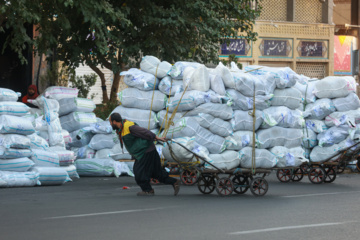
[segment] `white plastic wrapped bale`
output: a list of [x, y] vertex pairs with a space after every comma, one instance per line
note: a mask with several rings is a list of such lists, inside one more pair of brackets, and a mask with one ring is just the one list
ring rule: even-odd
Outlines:
[[275, 127], [270, 128], [257, 131], [257, 147], [262, 149], [269, 148], [277, 146], [283, 146], [289, 148], [291, 148], [301, 146], [302, 139], [303, 135], [303, 133], [302, 129], [298, 129], [284, 128], [275, 126]]
[[[234, 112], [234, 116], [231, 120], [230, 122], [234, 131], [253, 131], [253, 117], [248, 113], [250, 112], [246, 111], [237, 110], [235, 111]], [[255, 114], [255, 132], [262, 125], [263, 121], [262, 112], [256, 109]]]
[[32, 124], [29, 120], [21, 118], [21, 117], [6, 115], [1, 115], [0, 118], [0, 133], [11, 133], [15, 134], [28, 135], [32, 134], [36, 131], [35, 130]]
[[253, 145], [253, 133], [250, 131], [235, 131], [232, 136], [229, 136], [225, 138], [226, 149], [229, 150], [236, 150], [238, 151], [247, 146], [252, 147]]
[[313, 103], [306, 105], [303, 115], [305, 118], [309, 118], [313, 119], [322, 120], [327, 116], [336, 111], [335, 107], [331, 99], [323, 98], [325, 99], [320, 99], [315, 101], [315, 103]]
[[76, 158], [77, 159], [83, 159], [90, 158], [94, 158], [96, 151], [92, 149], [88, 146], [87, 145], [79, 148], [73, 147], [72, 146], [71, 151], [73, 151]]
[[341, 98], [345, 97], [349, 95], [349, 93], [354, 92], [356, 93], [356, 83], [354, 78], [352, 77], [344, 77], [330, 76], [316, 82], [315, 87], [315, 95], [319, 98]]
[[187, 85], [189, 90], [196, 90], [204, 92], [208, 91], [210, 88], [210, 83], [209, 72], [207, 68], [203, 65], [201, 65], [196, 68], [188, 67], [183, 71], [183, 84], [186, 88]]
[[332, 157], [335, 155], [341, 150], [344, 148], [346, 148], [346, 146], [341, 144], [334, 144], [334, 145], [327, 147], [322, 147], [318, 146], [314, 147], [310, 154], [310, 158], [311, 162], [321, 162], [333, 160], [335, 160], [339, 157]]
[[201, 105], [200, 105], [193, 110], [190, 111], [185, 115], [190, 116], [196, 116], [201, 113], [208, 114], [212, 115], [213, 117], [222, 119], [223, 120], [229, 120], [233, 118], [234, 114], [234, 113], [233, 109], [229, 106], [225, 104], [215, 103], [208, 102]]
[[75, 98], [68, 98], [60, 99], [59, 102], [60, 107], [59, 112], [59, 116], [67, 115], [68, 114], [72, 112], [93, 112], [96, 106], [94, 102], [90, 99], [82, 98], [73, 97]]
[[91, 124], [88, 126], [81, 129], [85, 132], [90, 132], [94, 134], [107, 134], [112, 133], [113, 130], [109, 122], [110, 121], [106, 121], [102, 120], [100, 121], [96, 122], [98, 123]]
[[330, 114], [325, 118], [325, 122], [326, 126], [331, 127], [335, 126], [339, 126], [345, 124], [350, 125], [348, 126], [353, 127], [357, 124], [360, 123], [360, 107], [359, 109], [345, 112], [334, 112]]
[[337, 111], [342, 112], [344, 112], [358, 109], [359, 107], [360, 109], [360, 102], [359, 98], [356, 93], [351, 92], [347, 97], [342, 98], [338, 98], [332, 99], [334, 105]]
[[[253, 97], [247, 97], [242, 94], [236, 90], [232, 89], [227, 89], [226, 95], [229, 99], [229, 102], [234, 110], [241, 110], [245, 111], [253, 109]], [[255, 99], [255, 105], [256, 109], [261, 110], [265, 109], [271, 106], [271, 101], [269, 100], [273, 97], [273, 93], [268, 95], [257, 95]]]
[[0, 147], [0, 158], [9, 159], [14, 158], [31, 157], [32, 155], [32, 151], [29, 149], [23, 149], [9, 148], [5, 148], [1, 146]]
[[30, 160], [31, 159], [25, 157], [25, 158], [6, 159], [0, 159], [0, 171], [8, 171], [25, 172], [29, 170], [34, 164], [34, 162]]
[[27, 135], [28, 139], [29, 137], [30, 143], [30, 148], [33, 149], [38, 149], [47, 150], [49, 147], [48, 142], [43, 138], [34, 133], [35, 134]]
[[171, 69], [172, 65], [166, 61], [162, 61], [162, 62], [157, 58], [153, 56], [146, 56], [144, 57], [143, 57], [141, 62], [140, 63], [140, 67], [142, 71], [149, 73], [157, 77], [158, 78], [164, 78]]
[[299, 167], [302, 163], [309, 162], [309, 160], [305, 158], [305, 152], [301, 147], [291, 148], [286, 148], [281, 146], [277, 146], [270, 149], [270, 152], [274, 154], [276, 157], [278, 161], [276, 165], [276, 167], [282, 167], [280, 168], [287, 167]]
[[156, 117], [156, 115], [154, 111], [149, 112], [149, 110], [136, 109], [132, 108], [126, 108], [122, 106], [118, 106], [113, 110], [111, 114], [116, 112], [120, 114], [122, 118], [122, 119], [126, 119], [130, 121], [132, 121], [136, 123], [141, 127], [146, 128], [148, 128], [149, 124], [149, 116], [151, 113], [150, 122], [150, 130], [155, 129], [158, 127], [158, 121]]
[[303, 102], [307, 104], [312, 103], [314, 103], [316, 100], [317, 99], [314, 92], [315, 88], [315, 85], [316, 81], [312, 80], [313, 81], [309, 81], [304, 84], [297, 82], [294, 86], [294, 88], [299, 90], [303, 99]]
[[149, 91], [154, 89], [154, 84], [155, 86], [155, 90], [158, 89], [159, 81], [155, 76], [149, 73], [147, 73], [135, 68], [132, 68], [127, 71], [121, 72], [120, 75], [125, 77], [124, 78], [124, 82], [127, 86], [136, 88], [143, 91]]
[[276, 82], [276, 87], [280, 89], [282, 89], [292, 87], [296, 84], [297, 80], [300, 79], [300, 76], [294, 72], [291, 68], [287, 67], [270, 67], [254, 65], [250, 65], [245, 67], [245, 70], [250, 72], [251, 74], [256, 75], [263, 76], [275, 82]]
[[0, 134], [0, 146], [2, 146], [6, 148], [12, 148], [29, 149], [31, 144], [29, 138], [23, 135], [13, 134]]
[[75, 153], [73, 151], [65, 150], [59, 150], [61, 149], [57, 150], [51, 151], [57, 154], [59, 158], [59, 165], [62, 166], [68, 166], [74, 163], [75, 157]]
[[273, 97], [271, 100], [271, 105], [274, 106], [283, 106], [287, 107], [291, 109], [295, 109], [299, 108], [300, 104], [302, 101], [302, 96], [300, 91], [295, 88], [286, 88], [284, 89], [276, 89], [275, 88]]
[[232, 73], [228, 67], [224, 66], [220, 61], [217, 67], [216, 67], [214, 71], [212, 71], [212, 74], [215, 74], [221, 76], [223, 83], [226, 88], [230, 88], [235, 89], [235, 81], [233, 77]]
[[191, 150], [194, 148], [195, 141], [195, 137], [183, 137], [181, 138], [176, 138], [172, 140], [169, 144], [172, 150], [172, 155], [170, 152], [168, 144], [166, 143], [163, 144], [162, 153], [165, 159], [169, 161], [170, 160], [174, 160], [173, 156], [179, 161], [188, 162], [192, 161], [196, 161], [192, 153], [187, 150], [178, 144], [176, 143], [179, 143]]
[[[115, 160], [131, 160], [132, 158], [130, 154], [126, 148], [125, 146], [124, 149], [124, 154], [123, 151], [121, 148], [120, 144], [115, 144], [113, 148], [110, 149], [110, 155], [107, 157], [110, 157]], [[98, 153], [102, 151], [103, 150], [100, 150], [95, 153]], [[96, 156], [95, 158], [97, 158]]]
[[208, 130], [200, 126], [199, 126], [197, 131], [196, 132], [195, 137], [195, 141], [208, 149], [210, 153], [215, 154], [219, 154], [224, 151], [225, 151], [226, 147], [225, 142], [225, 138], [222, 137], [214, 134]]
[[0, 102], [4, 101], [15, 102], [16, 102], [21, 95], [20, 93], [17, 93], [10, 89], [2, 88], [0, 88]]
[[118, 94], [119, 99], [123, 107], [132, 108], [142, 109], [147, 110], [151, 110], [157, 112], [164, 109], [166, 105], [167, 101], [167, 99], [166, 95], [157, 90], [153, 91], [142, 91], [135, 88], [126, 88]]
[[39, 173], [37, 172], [20, 172], [4, 171], [0, 171], [0, 187], [4, 188], [15, 187], [34, 187], [32, 186], [40, 185], [39, 178]]
[[222, 78], [221, 75], [215, 74], [211, 74], [210, 72], [209, 76], [210, 80], [210, 89], [222, 96], [225, 96], [226, 92], [225, 86]]
[[0, 115], [8, 115], [19, 116], [23, 116], [29, 113], [29, 109], [30, 109], [28, 106], [21, 102], [0, 102]]
[[198, 122], [193, 118], [189, 117], [185, 117], [174, 123], [174, 125], [169, 128], [166, 136], [165, 137], [169, 139], [173, 138], [184, 137], [192, 137], [196, 135], [196, 134], [199, 130], [200, 126]]
[[287, 128], [301, 128], [305, 125], [305, 121], [304, 119], [301, 111], [296, 109], [297, 110], [292, 110], [286, 107], [282, 106], [277, 106], [279, 107], [272, 107], [263, 110], [263, 119], [264, 119], [263, 123], [261, 127], [263, 128], [267, 128], [271, 127], [276, 126]]
[[[269, 151], [265, 149], [255, 149], [255, 168], [272, 168], [276, 166], [278, 160], [277, 160], [276, 156]], [[250, 147], [246, 147], [239, 151], [240, 157], [240, 167], [245, 168], [252, 168], [252, 148]]]
[[107, 158], [105, 159], [98, 159], [92, 158], [94, 159], [78, 159], [75, 163], [79, 176], [118, 176], [122, 173], [119, 173], [115, 167], [116, 167], [116, 162], [112, 159]]
[[232, 72], [233, 76], [235, 80], [236, 88], [234, 88], [242, 94], [249, 97], [253, 97], [253, 96], [255, 92], [255, 96], [260, 95], [268, 95], [273, 93], [276, 87], [276, 83], [268, 78], [264, 78], [260, 76], [256, 76], [249, 73], [241, 72]]
[[172, 98], [168, 101], [169, 112], [173, 112], [178, 105], [177, 111], [181, 112], [182, 111], [189, 111], [202, 104], [205, 103], [205, 95], [206, 93], [195, 90], [190, 90], [192, 91], [186, 91], [185, 93], [181, 92], [177, 94]]
[[72, 142], [68, 144], [70, 148], [71, 147], [75, 147], [80, 148], [84, 146], [85, 146], [90, 143], [91, 139], [94, 135], [93, 133], [89, 132], [85, 132], [81, 129], [79, 130], [77, 130], [70, 133], [71, 139], [72, 137]]
[[306, 119], [305, 122], [307, 128], [312, 130], [313, 131], [318, 134], [319, 133], [326, 131], [328, 128], [325, 123], [325, 122], [321, 120], [311, 119]]
[[45, 120], [47, 124], [48, 129], [49, 141], [49, 145], [52, 146], [65, 146], [64, 138], [63, 137], [62, 132], [62, 128], [58, 115], [59, 104], [57, 100], [51, 99], [47, 99], [43, 97], [41, 97], [42, 102], [43, 100], [44, 106]]
[[182, 92], [184, 91], [183, 82], [182, 80], [171, 80], [173, 79], [169, 76], [165, 76], [160, 82], [158, 87], [160, 91], [161, 92], [167, 95], [173, 96], [177, 93]]
[[33, 155], [31, 158], [31, 159], [35, 164], [36, 166], [47, 167], [59, 167], [59, 158], [58, 154], [54, 152], [46, 151], [38, 149], [32, 149]]
[[196, 68], [202, 64], [195, 62], [190, 62], [178, 61], [180, 62], [176, 62], [171, 68], [169, 73], [168, 73], [173, 79], [182, 80], [183, 78], [183, 72], [185, 68], [190, 66], [191, 67]]
[[317, 134], [315, 132], [308, 128], [304, 128], [303, 131], [302, 146], [305, 148], [312, 148], [318, 145], [317, 136]]
[[78, 96], [78, 91], [80, 91], [76, 88], [62, 87], [58, 86], [54, 86], [46, 89], [43, 94], [45, 97], [54, 99], [59, 100], [65, 98], [73, 98]]
[[324, 132], [317, 135], [317, 138], [319, 142], [318, 145], [321, 147], [327, 147], [337, 144], [346, 139], [349, 135], [349, 130], [350, 130], [349, 126], [345, 125], [340, 125], [342, 126], [335, 126], [330, 128]]
[[62, 128], [70, 132], [83, 128], [97, 122], [96, 115], [93, 113], [74, 112], [67, 115], [60, 117], [60, 120]]
[[71, 136], [69, 132], [63, 129], [62, 130], [62, 134], [65, 144], [66, 145], [67, 145], [72, 142], [72, 140]]
[[72, 181], [68, 173], [65, 169], [58, 167], [42, 167], [36, 166], [31, 169], [31, 171], [34, 171], [39, 173], [39, 180], [42, 186], [52, 186], [61, 185], [65, 183], [65, 182]]
[[200, 113], [198, 117], [195, 119], [199, 119], [198, 121], [200, 125], [201, 126], [208, 129], [209, 130], [213, 133], [222, 137], [227, 137], [231, 135], [232, 135], [233, 131], [232, 132], [232, 127], [230, 123], [230, 122], [222, 120], [223, 119], [213, 117], [212, 115], [205, 113]]
[[68, 166], [61, 166], [61, 168], [65, 170], [68, 174], [71, 179], [76, 178], [80, 178], [77, 172], [76, 167], [74, 164], [72, 164]]
[[[195, 142], [192, 151], [193, 152], [200, 156], [204, 158], [208, 161], [212, 161], [211, 160], [209, 157], [210, 154], [208, 149], [205, 147]], [[203, 163], [203, 162], [200, 158], [200, 162]]]
[[[166, 110], [161, 110], [163, 111], [158, 112], [156, 116], [159, 122], [159, 126], [163, 129], [165, 127], [165, 123], [167, 123], [172, 115], [169, 111], [166, 119]], [[173, 122], [175, 122], [179, 120], [186, 114], [185, 116], [187, 115], [186, 112], [176, 112], [173, 119]]]
[[89, 144], [89, 147], [95, 150], [100, 150], [106, 148], [110, 148], [114, 147], [114, 145], [119, 143], [119, 139], [115, 132], [114, 132], [110, 134], [98, 134], [94, 135]]
[[[210, 163], [214, 165], [216, 167], [223, 170], [228, 170], [233, 169], [239, 167], [240, 163], [240, 160], [239, 153], [235, 151], [227, 150], [220, 154], [211, 154], [209, 155], [210, 161]], [[217, 169], [215, 168], [209, 164], [206, 163], [205, 166], [206, 168], [211, 169]]]

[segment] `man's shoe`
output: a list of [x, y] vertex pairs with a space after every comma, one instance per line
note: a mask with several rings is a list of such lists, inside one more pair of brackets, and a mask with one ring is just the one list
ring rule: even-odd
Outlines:
[[152, 190], [147, 192], [143, 191], [137, 193], [137, 196], [154, 196], [154, 191], [152, 188]]
[[180, 180], [177, 180], [173, 185], [174, 190], [174, 194], [176, 197], [180, 189], [180, 182], [181, 184]]

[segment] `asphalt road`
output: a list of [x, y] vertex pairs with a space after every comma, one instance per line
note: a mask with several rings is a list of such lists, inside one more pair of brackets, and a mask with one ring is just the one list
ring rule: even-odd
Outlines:
[[[136, 185], [134, 179], [129, 177], [111, 178], [82, 178], [62, 186], [48, 187], [0, 189], [0, 240], [59, 240], [70, 239], [83, 240], [132, 239], [136, 240], [189, 239], [284, 239], [288, 240], [311, 239], [359, 239], [360, 207], [359, 203], [360, 191], [360, 174], [346, 174], [338, 176], [334, 183], [317, 185], [310, 183], [306, 177], [301, 183], [279, 183], [274, 173], [267, 177], [270, 189], [264, 197], [255, 197], [249, 192], [243, 195], [232, 195], [228, 197], [219, 197], [215, 192], [209, 195], [202, 195], [195, 186], [182, 186], [179, 195], [175, 197], [171, 186], [159, 185], [154, 186], [156, 195], [152, 197], [139, 197], [135, 194], [140, 190]], [[131, 189], [124, 190], [122, 186], [127, 186]]]

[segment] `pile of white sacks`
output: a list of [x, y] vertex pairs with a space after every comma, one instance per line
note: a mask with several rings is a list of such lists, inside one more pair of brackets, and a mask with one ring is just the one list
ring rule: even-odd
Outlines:
[[[133, 68], [121, 73], [128, 88], [119, 93], [121, 105], [113, 111], [121, 114], [123, 118], [133, 121], [141, 126], [163, 135], [159, 130], [164, 129], [165, 123], [175, 109], [177, 110], [174, 120], [174, 125], [170, 127], [166, 137], [182, 144], [205, 158], [220, 169], [230, 169], [239, 167], [248, 168], [252, 167], [253, 119], [249, 113], [253, 108], [253, 97], [255, 93], [256, 117], [255, 124], [256, 168], [264, 168], [298, 166], [310, 160], [320, 162], [331, 156], [339, 150], [352, 145], [357, 135], [356, 123], [360, 123], [359, 99], [355, 93], [356, 85], [353, 77], [330, 77], [320, 80], [311, 79], [305, 76], [297, 74], [289, 68], [275, 68], [251, 65], [240, 71], [233, 62], [230, 69], [220, 63], [216, 68], [210, 69], [201, 64], [193, 62], [176, 62], [173, 66], [152, 56], [145, 56], [140, 63], [141, 70]], [[192, 154], [174, 143], [172, 147], [176, 157], [184, 161], [191, 161]], [[171, 161], [172, 157], [166, 144], [156, 146], [161, 157]]]
[[[57, 151], [60, 146], [64, 146], [64, 140], [61, 134], [61, 127], [58, 121], [56, 110], [58, 110], [57, 102], [52, 100], [41, 97], [33, 102], [42, 107], [42, 111], [34, 111], [24, 104], [20, 102], [16, 102], [18, 99], [18, 94], [9, 89], [0, 88], [0, 187], [17, 187], [42, 185], [60, 185], [68, 181], [72, 181], [70, 177], [78, 177], [76, 171], [68, 158], [63, 159], [65, 153], [61, 151]], [[41, 112], [44, 112], [44, 124], [43, 129], [48, 131], [49, 141], [39, 136], [35, 126], [36, 119]], [[58, 146], [53, 150], [54, 146]]]

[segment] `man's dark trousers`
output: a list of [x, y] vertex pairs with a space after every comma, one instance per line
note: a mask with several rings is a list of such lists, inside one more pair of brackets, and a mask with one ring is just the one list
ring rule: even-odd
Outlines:
[[169, 177], [169, 174], [162, 168], [160, 158], [158, 153], [156, 149], [152, 151], [144, 154], [144, 156], [139, 160], [135, 160], [134, 166], [133, 168], [136, 182], [141, 188], [143, 192], [148, 192], [152, 190], [150, 183], [150, 179], [153, 178], [158, 180], [162, 183], [172, 185], [176, 182], [176, 178]]

